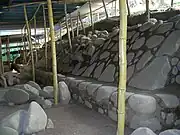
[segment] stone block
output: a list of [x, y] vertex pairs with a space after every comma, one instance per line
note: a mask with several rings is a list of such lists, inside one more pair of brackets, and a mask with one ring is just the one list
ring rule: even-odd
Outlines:
[[[129, 83], [130, 86], [135, 87], [140, 89], [151, 90], [159, 89], [164, 87], [166, 83], [168, 76], [169, 73], [171, 69], [171, 67], [169, 63], [168, 57], [166, 56], [161, 56], [163, 57], [158, 57], [153, 60], [149, 65], [140, 72], [136, 74], [135, 75], [131, 80]], [[138, 82], [142, 81], [141, 82], [141, 83]]]
[[176, 96], [167, 94], [155, 94], [159, 97], [160, 97], [163, 102], [163, 106], [161, 107], [166, 108], [177, 108], [179, 105], [180, 104], [178, 98]]
[[146, 127], [141, 127], [137, 129], [130, 135], [156, 135], [152, 130]]
[[137, 113], [142, 114], [153, 114], [156, 110], [156, 99], [154, 97], [145, 95], [137, 94], [135, 94], [131, 96], [128, 101], [129, 106]]
[[153, 131], [156, 132], [154, 131], [159, 131], [163, 128], [162, 127], [158, 119], [156, 118], [151, 118], [144, 116], [139, 116], [135, 115], [135, 117], [134, 115], [130, 124], [130, 128], [135, 129], [139, 128], [140, 127], [145, 127], [149, 128]]
[[101, 100], [109, 99], [112, 93], [116, 91], [117, 89], [117, 87], [113, 86], [103, 86], [99, 87], [96, 93], [95, 98], [95, 99], [97, 103], [103, 101]]

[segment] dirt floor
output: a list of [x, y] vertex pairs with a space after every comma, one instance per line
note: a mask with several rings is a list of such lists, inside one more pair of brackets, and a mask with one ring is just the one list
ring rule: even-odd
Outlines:
[[[109, 118], [102, 115], [85, 107], [81, 105], [73, 104], [72, 104], [64, 106], [60, 106], [45, 110], [49, 118], [51, 118], [54, 124], [55, 128], [53, 129], [47, 129], [44, 131], [37, 134], [38, 135], [116, 135], [116, 123], [109, 119]], [[10, 107], [4, 106], [0, 106], [0, 120], [6, 116], [20, 109], [26, 109], [29, 107], [26, 105], [22, 105], [20, 106]], [[126, 129], [126, 134], [124, 135], [130, 135], [130, 131], [129, 130], [127, 131]]]

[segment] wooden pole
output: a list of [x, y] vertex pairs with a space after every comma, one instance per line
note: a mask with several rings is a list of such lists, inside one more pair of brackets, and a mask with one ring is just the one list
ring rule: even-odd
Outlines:
[[52, 64], [53, 74], [53, 78], [54, 94], [55, 103], [57, 106], [58, 102], [58, 87], [57, 72], [57, 67], [56, 54], [56, 50], [55, 37], [54, 28], [53, 13], [52, 8], [52, 4], [51, 0], [47, 0], [48, 8], [48, 14], [49, 22], [51, 37], [51, 41], [52, 57]]
[[43, 12], [44, 26], [44, 32], [45, 46], [45, 66], [46, 72], [48, 67], [47, 66], [48, 63], [47, 50], [48, 52], [47, 47], [47, 32], [46, 19], [45, 9], [44, 5], [42, 5], [43, 7]]
[[148, 22], [150, 20], [150, 16], [149, 5], [149, 0], [146, 0], [146, 18]]
[[106, 1], [102, 0], [103, 6], [105, 11], [106, 19], [110, 18], [108, 16], [108, 14], [105, 2]]
[[71, 52], [72, 50], [72, 44], [70, 34], [68, 22], [67, 11], [67, 5], [65, 0], [64, 7], [65, 19], [66, 23], [66, 27], [68, 36], [68, 40], [70, 48]]
[[70, 20], [71, 26], [72, 38], [74, 39], [75, 36], [74, 35], [73, 23], [71, 13], [70, 16]]
[[10, 69], [10, 63], [11, 59], [10, 58], [10, 54], [9, 41], [9, 36], [7, 36], [6, 51], [7, 53], [7, 63]]
[[127, 21], [126, 0], [119, 0], [119, 7], [120, 21], [120, 25], [119, 42], [119, 77], [118, 94], [118, 135], [124, 135], [125, 119], [125, 99], [126, 87], [127, 65], [126, 52], [126, 48], [127, 30]]
[[76, 36], [79, 36], [79, 16], [77, 14], [77, 32]]
[[28, 18], [26, 9], [26, 5], [24, 5], [24, 12], [26, 24], [28, 37], [30, 50], [31, 54], [31, 58], [32, 70], [33, 81], [35, 81], [35, 69], [34, 62], [33, 49], [32, 45], [31, 34], [29, 26]]
[[94, 32], [94, 27], [93, 18], [93, 14], [91, 4], [91, 0], [89, 0], [89, 8], [90, 12], [91, 24], [92, 32]]
[[86, 35], [86, 34], [85, 30], [84, 25], [81, 18], [80, 12], [78, 12], [79, 18], [81, 25], [84, 35]]
[[2, 57], [2, 45], [1, 36], [0, 38], [0, 69], [1, 67], [0, 73], [3, 74], [4, 72], [4, 67]]
[[36, 16], [34, 16], [34, 31], [35, 43], [35, 51], [36, 49], [35, 54], [36, 58], [36, 64], [38, 60], [37, 48], [36, 47], [37, 47], [37, 43], [36, 45], [37, 41], [36, 28]]

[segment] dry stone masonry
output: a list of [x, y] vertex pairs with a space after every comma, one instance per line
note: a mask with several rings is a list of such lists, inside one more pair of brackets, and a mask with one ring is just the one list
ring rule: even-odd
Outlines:
[[[180, 45], [180, 21], [178, 16], [176, 16], [171, 19], [164, 21], [154, 19], [141, 25], [132, 26], [128, 28], [127, 43], [127, 73], [128, 71], [127, 79], [126, 106], [126, 123], [130, 128], [135, 129], [145, 126], [156, 132], [169, 128], [178, 127], [180, 119], [178, 115], [178, 110], [180, 103], [179, 99], [180, 97], [176, 88], [180, 83], [180, 57], [179, 53]], [[119, 28], [113, 28], [111, 32], [96, 30], [94, 33], [90, 32], [86, 35], [80, 35], [72, 40], [73, 46], [72, 53], [69, 49], [68, 41], [65, 40], [61, 41], [57, 41], [57, 46], [58, 76], [58, 81], [64, 81], [67, 85], [73, 98], [83, 104], [90, 108], [92, 108], [103, 114], [107, 115], [114, 120], [117, 121], [117, 98], [118, 66], [118, 53], [119, 41], [118, 43], [119, 32]], [[37, 80], [41, 83], [46, 84], [51, 84], [52, 80], [52, 72], [50, 50], [49, 48], [48, 72], [43, 71], [45, 67], [44, 63], [45, 59], [43, 56], [36, 66], [37, 70], [36, 71]], [[150, 131], [146, 131], [148, 135], [154, 135]], [[146, 129], [143, 129], [142, 133], [143, 135]], [[40, 78], [48, 78], [43, 80]], [[160, 133], [163, 135], [166, 133]], [[136, 135], [137, 133], [132, 134]]]

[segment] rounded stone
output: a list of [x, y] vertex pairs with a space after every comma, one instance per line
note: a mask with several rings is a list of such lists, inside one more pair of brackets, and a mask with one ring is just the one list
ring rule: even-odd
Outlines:
[[145, 41], [145, 37], [140, 37], [142, 38], [137, 39], [133, 45], [132, 44], [132, 49], [138, 49], [144, 45]]
[[179, 85], [180, 83], [180, 75], [177, 75], [176, 77], [176, 81]]
[[173, 66], [177, 64], [179, 61], [180, 60], [176, 57], [173, 57], [171, 61], [171, 65], [173, 65]]
[[42, 90], [40, 86], [35, 82], [34, 81], [30, 81], [26, 84], [28, 84], [40, 91]]
[[127, 55], [127, 63], [130, 63], [131, 62], [135, 55], [133, 52], [129, 52]]
[[6, 101], [9, 102], [17, 104], [21, 104], [26, 103], [29, 99], [29, 95], [26, 91], [16, 88], [12, 88], [14, 89], [10, 89], [10, 90], [6, 92], [4, 96]]
[[166, 94], [156, 94], [157, 96], [161, 98], [161, 99], [164, 103], [165, 106], [162, 107], [166, 108], [177, 108], [179, 106], [179, 102], [178, 98], [174, 95]]
[[103, 52], [100, 56], [100, 60], [104, 59], [105, 58], [109, 57], [110, 53], [107, 51]]
[[3, 135], [19, 135], [19, 134], [16, 130], [9, 127], [0, 127], [0, 134]]
[[154, 131], [159, 131], [163, 128], [162, 127], [158, 119], [156, 118], [150, 118], [146, 116], [139, 116], [135, 115], [135, 117], [134, 115], [130, 123], [130, 128], [135, 129], [136, 129], [140, 127], [145, 127], [149, 128], [153, 131], [156, 132]]
[[146, 127], [141, 127], [137, 129], [130, 135], [156, 135], [152, 130]]
[[114, 76], [116, 67], [115, 69], [115, 65], [111, 64], [109, 64], [103, 72], [98, 79], [99, 81], [112, 82], [114, 81]]
[[167, 22], [169, 23], [165, 23], [160, 26], [157, 30], [157, 33], [164, 33], [170, 30], [171, 28], [172, 30], [173, 24], [172, 22]]
[[172, 73], [173, 75], [177, 75], [178, 74], [178, 70], [176, 66], [174, 68], [173, 66]]
[[160, 135], [180, 135], [180, 130], [174, 129], [170, 129], [165, 131], [164, 131], [159, 134]]
[[146, 22], [138, 29], [142, 32], [143, 32], [151, 28], [154, 24], [154, 22]]
[[146, 45], [148, 48], [152, 48], [157, 46], [161, 44], [160, 43], [164, 40], [164, 37], [162, 36], [156, 35], [151, 36], [148, 40], [147, 39]]
[[136, 95], [132, 95], [129, 99], [128, 102], [131, 108], [136, 112], [142, 114], [151, 114], [155, 112], [156, 110], [156, 99], [154, 97], [145, 95], [135, 94]]

